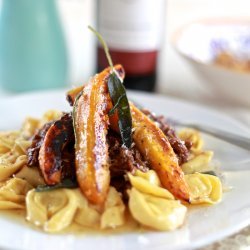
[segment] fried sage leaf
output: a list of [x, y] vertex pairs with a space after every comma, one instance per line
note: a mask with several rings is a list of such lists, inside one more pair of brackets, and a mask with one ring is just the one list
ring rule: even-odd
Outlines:
[[129, 148], [131, 146], [132, 142], [132, 119], [128, 99], [126, 94], [126, 90], [121, 80], [118, 75], [118, 72], [115, 71], [108, 47], [105, 41], [101, 35], [93, 28], [90, 26], [87, 27], [95, 34], [102, 45], [106, 55], [109, 64], [111, 69], [111, 73], [108, 79], [108, 88], [111, 99], [114, 107], [112, 111], [111, 109], [111, 114], [115, 112], [116, 109], [118, 113], [118, 121], [119, 131], [121, 135], [122, 141], [125, 146]]
[[34, 190], [37, 192], [42, 192], [51, 191], [56, 189], [65, 188], [77, 188], [78, 186], [78, 185], [76, 181], [77, 180], [65, 179], [60, 183], [52, 186], [46, 185], [38, 185], [36, 189]]
[[109, 76], [108, 83], [108, 89], [112, 100], [113, 106], [113, 108], [110, 113], [114, 113], [115, 110], [117, 110], [119, 119], [118, 122], [120, 132], [123, 144], [127, 147], [129, 148], [131, 146], [132, 140], [132, 120], [129, 103], [126, 95], [126, 91], [121, 81], [115, 72], [114, 72]]

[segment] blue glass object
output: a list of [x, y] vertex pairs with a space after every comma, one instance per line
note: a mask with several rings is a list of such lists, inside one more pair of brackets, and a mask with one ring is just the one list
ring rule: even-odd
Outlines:
[[67, 81], [67, 57], [64, 39], [57, 12], [56, 5], [54, 0], [3, 0], [2, 10], [0, 16], [0, 85], [5, 89], [13, 91], [24, 91], [38, 89], [56, 88], [64, 86]]

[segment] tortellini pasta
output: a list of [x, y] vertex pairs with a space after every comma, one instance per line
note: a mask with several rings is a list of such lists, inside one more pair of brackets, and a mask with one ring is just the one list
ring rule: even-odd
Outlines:
[[137, 170], [134, 177], [132, 174], [128, 174], [129, 179], [132, 185], [132, 189], [129, 192], [129, 209], [134, 219], [143, 225], [159, 230], [172, 230], [178, 227], [183, 223], [187, 210], [185, 206], [180, 203], [180, 201], [174, 200], [173, 195], [169, 191], [165, 189], [160, 186], [160, 181], [155, 171], [151, 170], [146, 173]]
[[205, 151], [193, 156], [190, 160], [182, 165], [182, 169], [185, 174], [190, 174], [192, 173], [206, 171], [211, 170], [211, 168], [209, 165], [209, 164], [211, 161], [213, 156], [213, 152], [211, 151]]
[[78, 208], [75, 215], [74, 222], [76, 222], [78, 225], [86, 227], [98, 228], [100, 224], [101, 216], [101, 215], [97, 208], [90, 205], [85, 197], [83, 197], [82, 192], [81, 194], [79, 190], [78, 194]]
[[21, 130], [21, 133], [24, 138], [30, 138], [34, 135], [38, 128], [39, 130], [45, 123], [59, 119], [62, 115], [62, 113], [61, 111], [53, 110], [48, 110], [48, 111], [44, 113], [41, 119], [37, 119], [32, 117], [27, 117], [23, 123]]
[[199, 131], [192, 129], [185, 128], [178, 133], [179, 136], [182, 140], [187, 141], [187, 140], [192, 142], [191, 153], [190, 157], [186, 163], [182, 164], [182, 169], [185, 174], [189, 174], [197, 172], [203, 172], [210, 171], [214, 169], [214, 166], [210, 165], [210, 163], [213, 157], [213, 152], [211, 151], [203, 151], [202, 148], [204, 143]]
[[139, 170], [136, 170], [134, 174], [134, 176], [137, 176], [142, 178], [146, 180], [151, 184], [155, 186], [161, 186], [160, 180], [158, 176], [154, 170], [150, 170], [146, 172], [143, 172]]
[[28, 192], [26, 199], [27, 211], [27, 220], [34, 224], [34, 225], [42, 227], [44, 231], [52, 233], [61, 231], [66, 228], [74, 222], [79, 225], [98, 228], [101, 227], [102, 229], [112, 227], [112, 228], [123, 225], [125, 221], [124, 216], [125, 207], [118, 192], [111, 186], [103, 212], [102, 208], [90, 205], [79, 189], [60, 189], [51, 191], [37, 192], [34, 189]]
[[15, 177], [20, 178], [25, 180], [29, 183], [34, 187], [37, 187], [39, 185], [45, 184], [43, 177], [40, 174], [38, 168], [30, 167], [29, 168], [26, 164], [25, 166], [21, 168], [21, 170], [14, 175]]
[[[73, 219], [78, 207], [78, 194], [79, 190], [62, 189], [50, 191], [42, 192], [37, 192], [33, 189], [34, 190], [29, 191], [26, 198], [27, 212], [27, 220], [37, 226], [41, 226], [44, 231], [52, 233], [60, 231], [67, 227], [72, 223]], [[83, 195], [81, 199], [84, 199]]]
[[143, 225], [159, 230], [173, 230], [177, 228], [183, 224], [186, 214], [187, 208], [183, 205], [177, 200], [171, 200], [150, 195], [139, 191], [135, 188], [132, 188], [129, 192], [129, 209], [134, 219]]
[[19, 170], [26, 164], [27, 160], [27, 156], [25, 155], [17, 156], [19, 155], [13, 154], [5, 154], [0, 157], [0, 181], [4, 181], [11, 177], [11, 176]]
[[1, 184], [0, 191], [0, 209], [25, 209], [25, 197], [27, 193], [32, 187], [29, 183], [24, 180], [17, 178], [12, 178], [6, 182]]
[[121, 194], [116, 191], [115, 188], [111, 187], [110, 188], [105, 205], [105, 209], [101, 217], [101, 229], [110, 228], [115, 228], [124, 224], [125, 222], [124, 212], [125, 210], [125, 206], [122, 201]]
[[160, 186], [160, 181], [155, 171], [151, 170], [150, 170], [146, 173], [140, 172], [142, 171], [137, 170], [134, 177], [133, 175], [129, 173], [128, 175], [130, 182], [134, 188], [135, 187], [138, 190], [145, 193], [154, 195], [155, 196], [170, 199], [174, 199], [174, 196], [167, 190], [161, 187]]
[[15, 141], [18, 137], [20, 134], [21, 133], [17, 131], [14, 131], [10, 132], [1, 132], [0, 135], [0, 155], [1, 155], [8, 152], [14, 147]]
[[185, 174], [185, 178], [189, 186], [191, 194], [191, 204], [212, 204], [220, 201], [222, 194], [222, 186], [221, 182], [219, 178], [215, 176], [200, 173], [198, 172], [203, 172], [213, 170], [214, 168], [213, 166], [209, 165], [212, 159], [213, 155], [213, 151], [202, 151], [202, 147], [203, 143], [199, 132], [195, 130], [191, 129], [184, 129], [178, 134], [184, 140], [189, 140], [193, 143], [191, 156], [189, 160], [181, 166]]
[[190, 141], [192, 142], [192, 146], [191, 151], [194, 152], [200, 152], [202, 149], [204, 143], [202, 138], [200, 132], [194, 129], [186, 128], [181, 130], [178, 133], [179, 138], [184, 141]]
[[184, 176], [189, 186], [191, 194], [191, 204], [212, 204], [216, 203], [220, 201], [222, 196], [222, 185], [220, 179], [217, 177], [212, 175], [197, 173], [193, 174], [189, 174]]
[[[39, 128], [46, 122], [57, 119], [62, 113], [58, 111], [51, 110], [51, 111], [46, 112], [41, 120], [36, 119], [32, 118], [27, 118], [24, 123], [20, 131], [4, 132], [0, 133], [0, 181], [4, 181], [11, 177], [25, 166], [27, 162], [27, 158], [26, 154], [27, 148], [31, 145], [31, 141], [29, 139], [36, 131]], [[25, 179], [23, 176], [24, 174], [30, 171], [26, 171], [21, 177]], [[26, 178], [27, 180], [32, 178]]]
[[44, 113], [39, 123], [39, 127], [42, 127], [45, 123], [59, 119], [62, 115], [62, 112], [57, 110], [48, 110], [48, 111]]
[[40, 120], [32, 117], [27, 117], [23, 123], [21, 130], [21, 132], [24, 138], [31, 138], [35, 133], [38, 128], [39, 128]]
[[20, 132], [8, 132], [4, 133], [1, 133], [0, 136], [0, 181], [4, 181], [11, 177], [12, 177], [12, 175], [18, 171], [25, 165], [27, 161], [26, 150], [29, 146], [30, 142], [24, 139]]

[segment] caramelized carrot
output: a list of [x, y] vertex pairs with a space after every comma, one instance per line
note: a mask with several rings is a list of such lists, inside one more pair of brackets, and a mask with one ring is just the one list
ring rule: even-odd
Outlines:
[[[95, 204], [103, 204], [106, 198], [109, 187], [110, 179], [108, 149], [107, 139], [106, 139], [109, 121], [109, 117], [108, 114], [111, 106], [110, 105], [111, 101], [108, 93], [107, 80], [110, 72], [109, 67], [99, 74], [95, 75], [87, 85], [83, 88], [82, 93], [75, 102], [73, 114], [76, 143], [76, 156], [75, 160], [76, 166], [76, 172], [78, 183], [82, 192], [89, 201]], [[122, 66], [118, 65], [119, 71], [124, 72]]]
[[[70, 105], [73, 106], [75, 100], [78, 95], [83, 89], [86, 84], [83, 85], [75, 88], [74, 88], [68, 91], [66, 95], [66, 98]], [[117, 64], [119, 65], [115, 65], [114, 68], [118, 74], [123, 80], [125, 76], [125, 72], [122, 66], [123, 65]], [[103, 73], [107, 74], [106, 78], [108, 76], [111, 69], [109, 66], [108, 68], [104, 69]]]
[[167, 189], [177, 198], [179, 198], [185, 201], [189, 201], [190, 196], [188, 186], [184, 178], [184, 174], [182, 170], [178, 164], [178, 160], [168, 140], [162, 131], [157, 126], [154, 122], [153, 122], [144, 114], [132, 104], [130, 104], [131, 111], [134, 131], [133, 134], [133, 139], [137, 147], [145, 159], [149, 162], [151, 166], [157, 173], [163, 186]]

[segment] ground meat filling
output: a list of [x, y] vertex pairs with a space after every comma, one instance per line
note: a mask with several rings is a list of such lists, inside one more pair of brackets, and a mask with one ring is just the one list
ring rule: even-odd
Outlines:
[[122, 145], [121, 140], [119, 135], [112, 131], [109, 131], [108, 137], [109, 147], [109, 153], [111, 161], [110, 163], [111, 181], [111, 185], [116, 188], [117, 191], [121, 193], [125, 203], [128, 199], [128, 195], [126, 191], [127, 189], [131, 188], [131, 184], [126, 177], [126, 172], [133, 172], [137, 169], [141, 171], [146, 172], [149, 170], [149, 166], [148, 162], [144, 161], [140, 153], [136, 147], [132, 143], [132, 147], [129, 149]]
[[108, 135], [109, 149], [109, 154], [111, 161], [110, 167], [111, 175], [112, 177], [125, 175], [124, 174], [127, 172], [132, 172], [132, 173], [137, 169], [142, 171], [145, 172], [149, 170], [149, 164], [145, 161], [143, 159], [140, 153], [137, 148], [133, 145], [130, 149], [122, 145], [121, 140], [119, 135], [118, 135], [114, 132], [110, 131]]
[[140, 110], [145, 114], [152, 120], [155, 122], [156, 122], [160, 129], [161, 129], [168, 139], [174, 151], [177, 156], [179, 161], [179, 165], [181, 165], [186, 162], [187, 162], [189, 156], [190, 150], [190, 149], [192, 145], [190, 141], [183, 141], [178, 138], [176, 134], [174, 129], [168, 124], [167, 119], [163, 116], [157, 116], [153, 113], [148, 110], [144, 109]]

